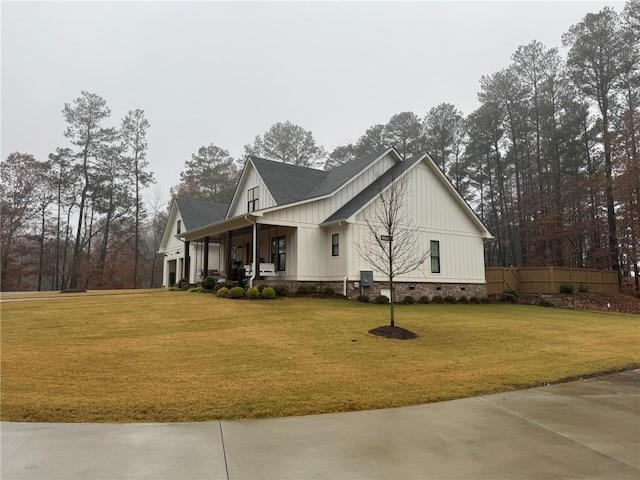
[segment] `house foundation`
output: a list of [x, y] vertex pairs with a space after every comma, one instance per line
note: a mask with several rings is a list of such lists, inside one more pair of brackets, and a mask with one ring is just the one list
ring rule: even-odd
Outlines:
[[[455, 283], [438, 283], [394, 282], [395, 294], [396, 301], [401, 301], [407, 296], [411, 296], [417, 302], [421, 297], [426, 296], [431, 300], [435, 296], [460, 298], [461, 296], [482, 298], [487, 296], [487, 284]], [[274, 287], [279, 285], [287, 288], [289, 293], [296, 293], [301, 287], [307, 292], [316, 291], [322, 293], [326, 287], [332, 288], [336, 294], [343, 295], [344, 282], [338, 281], [329, 282], [285, 281], [266, 279], [253, 282], [255, 286], [261, 285]], [[353, 281], [347, 281], [347, 297], [353, 301], [360, 295], [366, 295], [372, 300], [382, 294], [388, 295], [388, 282], [375, 282], [371, 287], [360, 287], [359, 282]]]

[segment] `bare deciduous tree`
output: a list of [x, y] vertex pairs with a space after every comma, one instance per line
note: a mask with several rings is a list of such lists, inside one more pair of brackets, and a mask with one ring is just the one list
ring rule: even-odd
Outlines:
[[408, 176], [396, 176], [391, 172], [387, 172], [378, 178], [379, 200], [375, 203], [370, 216], [364, 218], [368, 235], [364, 241], [355, 245], [360, 256], [364, 259], [376, 270], [384, 274], [388, 281], [390, 293], [390, 326], [395, 328], [395, 309], [394, 278], [412, 272], [419, 268], [430, 256], [430, 250], [423, 250], [420, 238], [422, 233], [418, 227], [414, 226], [409, 215], [405, 200], [408, 188]]

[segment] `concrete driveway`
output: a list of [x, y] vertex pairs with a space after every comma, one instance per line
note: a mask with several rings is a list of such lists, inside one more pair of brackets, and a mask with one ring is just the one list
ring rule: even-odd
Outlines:
[[59, 424], [1, 423], [1, 476], [3, 480], [42, 479], [88, 480], [97, 479], [296, 479], [640, 479], [640, 369], [586, 380], [520, 391], [397, 409], [260, 420], [170, 424]]

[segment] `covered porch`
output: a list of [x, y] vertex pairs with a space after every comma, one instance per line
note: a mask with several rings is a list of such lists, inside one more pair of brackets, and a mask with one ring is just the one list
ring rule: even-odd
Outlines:
[[[202, 278], [211, 275], [223, 280], [237, 281], [243, 269], [250, 287], [255, 280], [265, 279], [292, 280], [296, 279], [297, 227], [280, 224], [262, 223], [263, 218], [253, 215], [244, 215], [188, 232], [182, 235], [187, 252], [191, 243], [202, 244], [203, 258], [197, 260], [199, 264]], [[208, 258], [209, 246], [212, 242], [219, 245], [219, 259]], [[194, 260], [185, 257], [185, 271], [190, 271], [189, 263]], [[211, 270], [211, 264], [219, 265], [218, 269]]]

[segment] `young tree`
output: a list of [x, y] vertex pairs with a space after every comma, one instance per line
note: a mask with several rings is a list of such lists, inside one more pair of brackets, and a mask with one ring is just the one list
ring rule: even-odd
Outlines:
[[236, 164], [228, 151], [211, 144], [200, 147], [197, 153], [192, 155], [192, 159], [185, 162], [185, 168], [180, 174], [181, 183], [178, 185], [177, 194], [213, 202], [229, 203], [233, 195], [239, 173]]
[[140, 227], [142, 208], [141, 189], [148, 187], [154, 181], [152, 172], [147, 171], [148, 165], [146, 158], [146, 151], [147, 147], [146, 134], [150, 125], [145, 116], [143, 110], [138, 109], [128, 112], [127, 116], [123, 119], [120, 133], [127, 158], [133, 167], [135, 194], [134, 272], [134, 288], [137, 288], [138, 282], [138, 273], [140, 233]]
[[364, 241], [355, 245], [360, 256], [364, 259], [375, 269], [384, 274], [388, 281], [390, 292], [390, 326], [395, 328], [395, 309], [394, 278], [415, 271], [429, 258], [430, 251], [422, 249], [421, 237], [422, 233], [413, 223], [407, 208], [408, 176], [399, 176], [392, 171], [388, 171], [378, 178], [379, 197], [374, 206], [371, 215], [364, 219], [366, 225], [367, 235]]
[[294, 124], [290, 121], [275, 123], [262, 137], [256, 136], [253, 145], [245, 145], [245, 154], [259, 156], [281, 161], [289, 164], [308, 167], [317, 167], [326, 156], [324, 149], [316, 144], [311, 131], [306, 130], [300, 126]]

